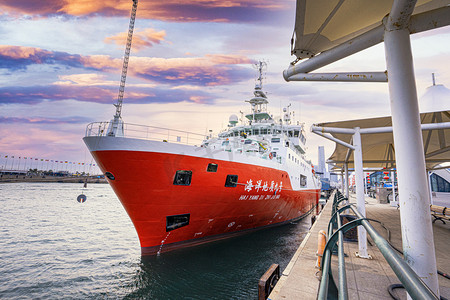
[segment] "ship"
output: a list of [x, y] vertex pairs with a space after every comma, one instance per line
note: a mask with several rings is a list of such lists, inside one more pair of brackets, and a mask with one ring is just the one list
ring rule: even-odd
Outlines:
[[320, 180], [314, 171], [314, 167], [306, 156], [306, 141], [303, 123], [293, 121], [289, 106], [283, 109], [282, 117], [274, 118], [267, 110], [268, 98], [262, 87], [264, 62], [255, 63], [258, 74], [252, 98], [246, 101], [252, 110], [247, 114], [231, 115], [227, 127], [216, 135], [209, 133], [204, 135], [156, 127], [128, 124], [117, 118], [107, 122], [96, 122], [88, 125], [83, 140], [120, 201], [135, 227], [140, 243], [142, 255], [151, 255], [247, 233], [256, 230], [285, 224], [301, 219], [314, 210], [320, 197]]

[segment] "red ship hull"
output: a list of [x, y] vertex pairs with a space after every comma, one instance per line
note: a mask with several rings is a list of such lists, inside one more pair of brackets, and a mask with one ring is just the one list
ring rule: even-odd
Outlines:
[[[241, 163], [186, 155], [140, 151], [100, 150], [92, 153], [103, 172], [110, 172], [115, 178], [108, 180], [132, 221], [138, 234], [143, 254], [154, 254], [239, 234], [255, 229], [281, 224], [303, 217], [317, 205], [321, 189], [312, 189], [292, 190], [288, 173], [277, 169]], [[167, 216], [190, 214], [190, 219], [187, 225], [167, 232]], [[174, 174], [179, 170], [192, 170], [192, 179], [189, 186], [174, 185]], [[249, 188], [248, 181], [256, 179], [268, 182], [282, 183], [279, 189]], [[238, 175], [238, 184], [234, 187], [225, 187], [225, 181], [228, 174]], [[213, 162], [219, 166], [216, 172], [207, 172], [207, 165]]]

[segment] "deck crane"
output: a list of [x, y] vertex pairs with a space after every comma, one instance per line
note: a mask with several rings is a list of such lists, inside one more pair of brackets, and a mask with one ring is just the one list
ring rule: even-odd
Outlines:
[[131, 13], [128, 33], [126, 47], [124, 56], [123, 63], [119, 92], [117, 100], [117, 104], [113, 104], [116, 108], [116, 112], [113, 119], [110, 124], [108, 131], [108, 136], [123, 136], [123, 122], [121, 118], [121, 112], [124, 92], [127, 73], [128, 65], [130, 54], [134, 27], [136, 15], [138, 0], [132, 0], [133, 3]]

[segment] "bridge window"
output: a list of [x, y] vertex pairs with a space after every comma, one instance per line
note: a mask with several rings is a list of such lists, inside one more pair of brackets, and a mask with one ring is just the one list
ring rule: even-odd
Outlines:
[[300, 175], [300, 185], [303, 187], [307, 185], [307, 177], [303, 175]]
[[280, 142], [280, 138], [272, 138], [271, 141], [273, 143], [279, 143]]

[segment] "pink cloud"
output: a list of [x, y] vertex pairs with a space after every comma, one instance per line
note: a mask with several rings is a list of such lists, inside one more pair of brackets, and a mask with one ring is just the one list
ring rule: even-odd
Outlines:
[[[152, 28], [148, 28], [141, 31], [135, 31], [133, 35], [133, 42], [132, 44], [133, 50], [138, 51], [145, 47], [151, 47], [156, 44], [160, 44], [164, 39], [166, 33], [164, 30], [160, 31], [156, 31], [156, 30]], [[103, 40], [107, 43], [114, 43], [121, 46], [126, 44], [128, 32], [123, 32], [114, 36], [108, 37]]]
[[[248, 68], [241, 66], [253, 63], [253, 60], [245, 56], [228, 54], [208, 54], [202, 57], [162, 58], [139, 57], [131, 56], [129, 63], [128, 75], [136, 77], [154, 82], [172, 84], [185, 84], [205, 86], [225, 85], [247, 79], [249, 75]], [[0, 46], [0, 68], [6, 68], [11, 70], [22, 69], [34, 64], [39, 64], [62, 65], [69, 67], [91, 69], [104, 72], [113, 73], [120, 73], [122, 66], [122, 58], [113, 58], [107, 55], [95, 55], [87, 56], [75, 55], [63, 52], [53, 52], [37, 48], [14, 46]]]
[[16, 46], [0, 45], [0, 54], [1, 56], [5, 56], [14, 59], [31, 59], [35, 62], [38, 63], [42, 63], [41, 56], [48, 55], [52, 53], [51, 51], [43, 50], [39, 48]]
[[[249, 22], [262, 21], [264, 12], [271, 12], [285, 10], [292, 6], [291, 1], [285, 0], [274, 1], [270, 0], [187, 0], [181, 2], [177, 0], [162, 0], [158, 1], [141, 1], [138, 5], [138, 18], [155, 19], [166, 21], [185, 22], [197, 22], [201, 21], [216, 22]], [[13, 1], [15, 0], [4, 0], [0, 5], [0, 9], [11, 15], [15, 15], [20, 16], [24, 14], [34, 16], [68, 15], [73, 16], [101, 15], [104, 16], [129, 16], [131, 5], [131, 1], [127, 0], [105, 0], [101, 1], [81, 0], [43, 0], [39, 1], [31, 0]]]

